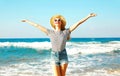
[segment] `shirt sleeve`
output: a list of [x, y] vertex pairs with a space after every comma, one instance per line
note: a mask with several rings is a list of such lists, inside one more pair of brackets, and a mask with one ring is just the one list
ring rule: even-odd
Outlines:
[[47, 29], [47, 31], [46, 35], [49, 36], [50, 36], [50, 35], [52, 31], [53, 30]]
[[71, 33], [68, 27], [66, 30], [66, 34], [68, 35], [72, 34]]

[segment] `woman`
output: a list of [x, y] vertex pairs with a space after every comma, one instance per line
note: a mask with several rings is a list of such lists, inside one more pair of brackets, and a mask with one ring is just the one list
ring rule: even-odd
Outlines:
[[51, 61], [53, 65], [52, 67], [54, 72], [54, 76], [65, 76], [66, 71], [68, 64], [68, 59], [65, 47], [66, 45], [66, 41], [70, 39], [70, 35], [72, 31], [76, 29], [77, 27], [88, 19], [92, 17], [96, 16], [96, 14], [92, 13], [90, 14], [86, 17], [74, 24], [75, 25], [70, 26], [70, 28], [66, 29], [65, 30], [66, 22], [66, 21], [64, 17], [60, 15], [56, 15], [51, 18], [50, 21], [51, 24], [54, 29], [55, 30], [50, 30], [36, 23], [32, 22], [28, 20], [22, 20], [22, 22], [26, 22], [32, 25], [33, 26], [37, 27], [39, 29], [43, 32], [47, 34], [50, 38], [52, 46], [51, 59]]

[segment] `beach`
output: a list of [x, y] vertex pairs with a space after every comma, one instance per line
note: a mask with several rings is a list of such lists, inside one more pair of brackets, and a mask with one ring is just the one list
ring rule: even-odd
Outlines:
[[[66, 46], [67, 54], [68, 52], [69, 63], [66, 74], [66, 76], [120, 76], [120, 38], [72, 38], [71, 40], [67, 42]], [[15, 38], [13, 39], [10, 38], [6, 39], [0, 39], [0, 76], [53, 76], [53, 72], [51, 67], [52, 65], [50, 61], [51, 53], [51, 44], [49, 39], [47, 38]]]

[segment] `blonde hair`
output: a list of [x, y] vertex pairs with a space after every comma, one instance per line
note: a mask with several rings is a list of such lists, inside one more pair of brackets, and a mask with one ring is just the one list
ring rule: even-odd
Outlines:
[[50, 22], [51, 26], [55, 29], [54, 20], [56, 18], [60, 18], [61, 22], [61, 30], [65, 30], [66, 22], [65, 18], [61, 15], [55, 15], [51, 17]]
[[[62, 24], [61, 25], [61, 29], [62, 31], [65, 30], [66, 22], [65, 18], [61, 15], [55, 15], [51, 17], [50, 22], [51, 26], [55, 29], [54, 20], [56, 18], [60, 18]], [[67, 40], [70, 40], [70, 34], [67, 38]]]

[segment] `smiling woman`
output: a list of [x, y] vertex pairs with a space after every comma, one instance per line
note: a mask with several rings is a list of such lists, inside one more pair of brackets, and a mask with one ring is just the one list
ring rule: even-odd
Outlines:
[[[52, 73], [56, 75], [78, 76], [120, 76], [120, 20], [120, 0], [55, 0], [53, 1], [47, 0], [0, 0], [0, 10], [1, 8], [0, 15], [0, 76], [53, 76]], [[97, 18], [91, 19], [84, 24], [80, 29], [74, 30], [87, 19], [92, 17], [91, 14], [79, 21], [79, 19], [85, 16], [90, 12], [95, 12], [99, 15]], [[49, 21], [50, 17], [55, 14], [60, 14], [64, 16], [58, 17], [53, 18], [53, 22], [54, 26], [53, 29], [45, 28], [50, 26]], [[26, 26], [22, 26], [27, 24], [20, 23], [20, 19], [31, 19], [22, 21], [28, 23], [39, 29], [43, 32], [43, 34], [38, 31], [32, 27]], [[31, 21], [41, 22], [39, 24], [33, 22]], [[43, 39], [48, 36], [51, 39]], [[68, 39], [69, 35], [71, 36], [71, 40]], [[53, 71], [50, 69], [52, 64]], [[62, 18], [66, 19], [64, 23]], [[78, 37], [77, 39], [72, 38], [73, 37]], [[110, 38], [104, 38], [106, 37], [112, 37]], [[113, 37], [119, 37], [114, 39]], [[17, 39], [21, 37], [23, 39]], [[41, 24], [44, 24], [44, 26], [40, 25]], [[78, 22], [74, 24], [77, 20]], [[37, 37], [38, 39], [33, 39]], [[33, 38], [29, 40], [28, 38]], [[69, 67], [66, 66], [69, 64]], [[66, 43], [67, 40], [69, 41]], [[57, 16], [59, 15], [54, 15]], [[51, 56], [51, 61], [50, 59]]]
[[92, 13], [90, 14], [86, 17], [81, 20], [80, 20], [69, 28], [67, 29], [65, 28], [66, 24], [66, 22], [65, 18], [61, 15], [56, 15], [52, 17], [51, 16], [50, 22], [52, 26], [54, 29], [55, 30], [51, 30], [44, 27], [40, 25], [35, 23], [28, 20], [22, 20], [22, 22], [26, 22], [36, 27], [42, 31], [43, 32], [50, 37], [50, 39], [52, 46], [51, 58], [51, 62], [53, 65], [52, 64], [54, 75], [55, 76], [65, 76], [67, 67], [68, 65], [68, 58], [66, 50], [66, 43], [72, 31], [73, 31], [81, 24], [90, 18], [96, 16], [96, 14]]

